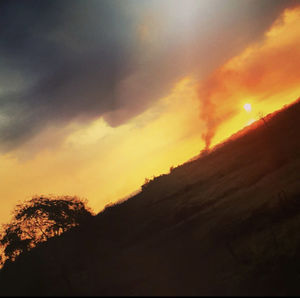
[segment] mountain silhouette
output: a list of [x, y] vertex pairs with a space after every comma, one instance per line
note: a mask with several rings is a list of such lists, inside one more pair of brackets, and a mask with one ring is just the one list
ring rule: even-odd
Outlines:
[[300, 242], [299, 230], [300, 218], [300, 99], [292, 104], [255, 122], [213, 149], [182, 165], [171, 169], [170, 173], [149, 180], [142, 187], [142, 191], [127, 200], [108, 206], [86, 223], [44, 243], [18, 257], [15, 262], [7, 262], [0, 272], [0, 295], [295, 295], [299, 294]]

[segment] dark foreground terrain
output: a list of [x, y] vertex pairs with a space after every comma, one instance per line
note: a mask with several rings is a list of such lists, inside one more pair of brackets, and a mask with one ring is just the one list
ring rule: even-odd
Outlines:
[[122, 203], [108, 207], [85, 225], [66, 233], [57, 239], [52, 239], [20, 257], [13, 263], [7, 263], [0, 272], [0, 295], [231, 295], [300, 295], [300, 101], [293, 105], [271, 117], [267, 117], [254, 124], [211, 152], [172, 170], [170, 174], [158, 177], [143, 186], [142, 192]]

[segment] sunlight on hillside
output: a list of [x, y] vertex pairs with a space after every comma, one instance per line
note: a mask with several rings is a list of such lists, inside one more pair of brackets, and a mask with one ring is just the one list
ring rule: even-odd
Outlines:
[[[219, 108], [227, 111], [228, 107], [236, 111], [234, 116], [220, 124], [212, 141], [212, 147], [227, 138], [235, 132], [268, 114], [283, 107], [288, 104], [296, 100], [300, 94], [299, 80], [300, 74], [300, 8], [285, 10], [282, 17], [277, 20], [269, 31], [265, 33], [265, 38], [261, 42], [251, 45], [240, 54], [232, 59], [218, 70], [213, 76], [215, 84], [210, 92], [224, 105]], [[219, 91], [221, 87], [222, 92]]]
[[291, 91], [290, 96], [285, 94], [270, 97], [268, 101], [264, 102], [256, 102], [253, 106], [251, 112], [242, 111], [235, 116], [229, 120], [225, 122], [219, 127], [217, 132], [212, 142], [212, 146], [214, 146], [230, 137], [234, 133], [246, 126], [248, 126], [265, 116], [275, 111], [279, 110], [285, 106], [295, 101], [299, 96], [295, 95], [300, 93], [300, 87], [298, 91]]

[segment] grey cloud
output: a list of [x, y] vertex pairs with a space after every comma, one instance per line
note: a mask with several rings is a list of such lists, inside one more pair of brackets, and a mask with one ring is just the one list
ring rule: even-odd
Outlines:
[[[183, 76], [192, 74], [199, 78], [203, 77], [250, 42], [260, 37], [284, 8], [294, 3], [293, 1], [253, 0], [207, 0], [203, 1], [187, 0], [125, 0], [96, 0], [83, 1], [61, 0], [27, 1], [7, 0], [0, 2], [0, 147], [4, 151], [14, 148], [42, 131], [48, 125], [54, 122], [63, 125], [73, 121], [90, 121], [102, 115], [111, 126], [118, 126], [147, 108], [153, 100], [168, 93], [174, 82]], [[139, 29], [143, 25], [148, 33], [144, 41], [139, 34]], [[183, 7], [189, 7], [191, 15], [184, 15]]]

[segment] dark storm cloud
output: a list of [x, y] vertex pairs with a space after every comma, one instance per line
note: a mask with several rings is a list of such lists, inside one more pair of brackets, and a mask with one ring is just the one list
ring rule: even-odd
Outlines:
[[192, 74], [202, 77], [252, 41], [260, 37], [284, 8], [294, 2], [290, 1], [258, 0], [217, 0], [197, 1], [193, 0], [179, 1], [172, 0], [158, 1], [131, 0], [85, 1], [62, 0], [24, 1], [7, 0], [0, 2], [0, 148], [8, 150], [22, 143], [41, 131], [48, 125], [59, 124], [63, 125], [73, 121], [90, 121], [102, 115], [111, 126], [118, 126], [145, 109], [154, 100], [168, 92], [173, 84], [184, 75]]

